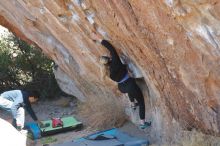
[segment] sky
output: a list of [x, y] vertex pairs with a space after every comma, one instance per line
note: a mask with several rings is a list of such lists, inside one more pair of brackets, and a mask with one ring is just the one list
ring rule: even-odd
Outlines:
[[8, 32], [8, 29], [0, 25], [0, 39], [4, 34], [5, 36]]

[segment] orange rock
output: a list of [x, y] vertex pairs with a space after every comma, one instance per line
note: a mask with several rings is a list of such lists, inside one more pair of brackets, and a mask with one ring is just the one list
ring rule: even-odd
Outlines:
[[[118, 52], [130, 58], [135, 66], [134, 70], [138, 69], [143, 77], [141, 81], [146, 83], [141, 86], [145, 94], [147, 117], [153, 119], [152, 131], [159, 137], [167, 135], [173, 136], [169, 129], [174, 128], [173, 120], [180, 127], [184, 129], [190, 129], [195, 128], [204, 133], [215, 134], [219, 134], [219, 129], [217, 123], [216, 113], [209, 108], [219, 104], [220, 88], [220, 64], [219, 60], [220, 56], [220, 28], [219, 13], [220, 7], [219, 2], [207, 0], [199, 1], [173, 0], [150, 0], [146, 1], [134, 0], [127, 1], [111, 0], [86, 0], [82, 5], [80, 0], [68, 1], [51, 1], [45, 0], [40, 2], [20, 0], [20, 1], [6, 0], [0, 2], [0, 23], [25, 40], [37, 44], [46, 54], [52, 58], [67, 77], [63, 78], [61, 73], [58, 81], [69, 84], [67, 91], [76, 96], [78, 95], [84, 98], [91, 98], [99, 94], [104, 96], [103, 91], [107, 91], [116, 97], [117, 91], [116, 84], [108, 79], [105, 83], [100, 80], [100, 66], [98, 62], [99, 56], [109, 53], [105, 49], [91, 40], [89, 34], [94, 28], [106, 38], [111, 40], [112, 44], [116, 47]], [[146, 93], [149, 88], [149, 95]], [[208, 104], [203, 103], [204, 99]], [[64, 14], [67, 18], [63, 18]], [[63, 16], [61, 20], [59, 16]]]

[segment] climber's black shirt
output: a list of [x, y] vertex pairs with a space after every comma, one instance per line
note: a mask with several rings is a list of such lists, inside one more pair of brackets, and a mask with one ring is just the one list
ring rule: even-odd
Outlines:
[[111, 57], [111, 62], [109, 63], [110, 71], [110, 77], [113, 81], [120, 82], [125, 76], [127, 74], [127, 70], [126, 65], [125, 65], [121, 62], [120, 58], [117, 53], [114, 47], [106, 40], [102, 40], [101, 43], [104, 46], [110, 51]]

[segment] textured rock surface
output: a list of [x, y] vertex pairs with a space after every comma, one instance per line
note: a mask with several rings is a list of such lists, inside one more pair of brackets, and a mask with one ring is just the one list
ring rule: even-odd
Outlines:
[[36, 43], [49, 56], [53, 59], [66, 75], [69, 79], [73, 88], [70, 93], [86, 98], [101, 94], [103, 90], [111, 91], [112, 96], [119, 96], [114, 83], [109, 80], [104, 82], [100, 80], [100, 67], [97, 62], [99, 55], [106, 54], [106, 50], [91, 40], [88, 34], [94, 29], [110, 40], [120, 53], [128, 57], [135, 66], [132, 70], [137, 70], [137, 77], [143, 76], [145, 83], [142, 87], [146, 91], [149, 86], [149, 95], [146, 99], [147, 111], [148, 117], [152, 117], [153, 123], [152, 132], [159, 140], [161, 136], [168, 135], [172, 135], [175, 131], [173, 127], [181, 127], [185, 129], [190, 129], [195, 128], [205, 133], [214, 134], [219, 134], [220, 126], [219, 112], [220, 80], [220, 15], [220, 2], [216, 0], [147, 0], [52, 0], [0, 0], [0, 23], [27, 41]]
[[79, 99], [79, 100], [84, 101], [86, 100], [86, 98], [82, 93], [80, 90], [80, 87], [77, 87], [74, 80], [73, 80], [58, 67], [57, 68], [53, 70], [53, 71], [55, 75], [55, 79], [56, 77], [57, 82], [62, 90], [67, 93], [71, 95], [73, 95]]

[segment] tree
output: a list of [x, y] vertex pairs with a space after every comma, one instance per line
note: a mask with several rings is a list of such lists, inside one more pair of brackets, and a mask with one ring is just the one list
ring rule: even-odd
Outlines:
[[48, 97], [52, 97], [62, 92], [58, 86], [53, 73], [52, 69], [53, 65], [53, 61], [49, 59], [42, 53], [41, 49], [33, 45], [30, 45], [18, 38], [11, 34], [8, 35], [8, 36], [1, 39], [0, 42], [0, 92], [7, 90], [14, 89], [37, 90], [41, 92], [41, 96]]

